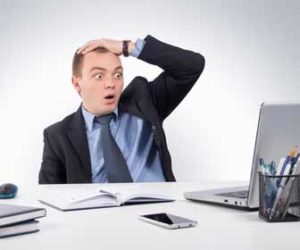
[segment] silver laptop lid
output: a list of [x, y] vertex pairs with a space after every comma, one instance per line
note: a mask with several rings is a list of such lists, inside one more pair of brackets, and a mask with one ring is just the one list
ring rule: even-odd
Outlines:
[[286, 157], [294, 147], [295, 145], [299, 145], [300, 141], [300, 102], [295, 102], [293, 103], [263, 103], [261, 106], [255, 146], [253, 157], [251, 176], [250, 182], [248, 206], [251, 207], [258, 207], [258, 181], [259, 159], [262, 157], [267, 164], [274, 160], [277, 167], [281, 157]]

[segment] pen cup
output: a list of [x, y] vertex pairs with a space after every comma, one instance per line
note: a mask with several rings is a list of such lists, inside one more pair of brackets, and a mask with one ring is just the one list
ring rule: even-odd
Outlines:
[[281, 176], [275, 175], [265, 175], [259, 172], [259, 217], [264, 220], [268, 222], [276, 222], [299, 221], [300, 219], [300, 175], [285, 175]]

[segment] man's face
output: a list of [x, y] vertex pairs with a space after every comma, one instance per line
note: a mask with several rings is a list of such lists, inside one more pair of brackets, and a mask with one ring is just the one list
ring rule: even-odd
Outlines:
[[99, 115], [111, 113], [117, 106], [123, 87], [123, 70], [119, 56], [116, 55], [110, 52], [104, 53], [98, 53], [93, 51], [84, 55], [82, 69], [82, 76], [80, 77], [73, 76], [72, 81], [73, 85], [82, 98], [84, 108], [94, 115]]

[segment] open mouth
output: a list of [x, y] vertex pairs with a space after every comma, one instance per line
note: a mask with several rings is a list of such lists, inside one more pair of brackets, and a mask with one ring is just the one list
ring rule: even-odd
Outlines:
[[106, 100], [110, 100], [114, 99], [115, 96], [112, 94], [110, 94], [106, 96], [105, 97]]
[[114, 103], [115, 101], [115, 95], [113, 94], [109, 94], [104, 97], [105, 101], [106, 104], [110, 105]]

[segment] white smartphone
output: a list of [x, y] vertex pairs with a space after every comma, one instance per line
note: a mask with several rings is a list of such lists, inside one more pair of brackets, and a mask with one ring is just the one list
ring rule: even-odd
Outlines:
[[141, 215], [139, 218], [147, 222], [164, 227], [170, 229], [174, 229], [183, 228], [192, 227], [197, 225], [197, 221], [192, 220], [181, 217], [166, 213], [156, 213], [158, 214], [153, 214]]

